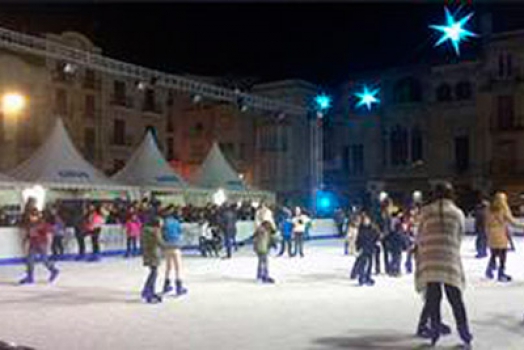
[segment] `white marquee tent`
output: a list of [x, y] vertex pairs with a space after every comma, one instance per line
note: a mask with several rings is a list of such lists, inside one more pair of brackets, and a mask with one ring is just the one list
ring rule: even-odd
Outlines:
[[126, 166], [113, 176], [114, 180], [131, 185], [151, 190], [168, 191], [181, 191], [187, 188], [187, 184], [171, 167], [165, 159], [158, 148], [155, 140], [151, 132], [147, 132], [144, 138], [127, 163]]
[[236, 191], [243, 191], [247, 189], [244, 183], [237, 172], [233, 168], [226, 159], [222, 153], [217, 143], [215, 142], [212, 147], [206, 158], [197, 172], [194, 183], [197, 186], [209, 189], [216, 189], [221, 188], [225, 190]]
[[8, 175], [20, 181], [37, 184], [51, 189], [62, 190], [102, 190], [106, 191], [129, 190], [132, 188], [120, 184], [110, 179], [84, 159], [74, 146], [65, 129], [62, 120], [58, 118], [50, 136], [33, 155], [8, 173]]

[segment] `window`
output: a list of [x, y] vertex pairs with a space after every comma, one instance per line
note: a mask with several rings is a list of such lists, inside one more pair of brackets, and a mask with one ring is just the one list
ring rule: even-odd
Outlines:
[[95, 151], [95, 132], [93, 128], [86, 128], [84, 131], [84, 149], [85, 155], [88, 160], [92, 160], [94, 159]]
[[416, 102], [420, 102], [422, 99], [422, 89], [420, 84], [418, 80], [413, 78], [409, 77], [400, 80], [395, 84], [394, 89], [394, 102], [399, 103]]
[[172, 115], [169, 115], [167, 119], [167, 132], [173, 132], [174, 130], [173, 119]]
[[168, 137], [167, 140], [167, 158], [168, 160], [172, 160], [175, 158], [174, 155], [174, 140], [172, 137]]
[[498, 73], [499, 77], [504, 77], [504, 55], [502, 54], [499, 55], [498, 69]]
[[57, 114], [61, 115], [62, 116], [67, 116], [68, 113], [67, 108], [67, 94], [66, 90], [62, 89], [57, 89], [55, 93], [55, 107]]
[[245, 143], [240, 143], [239, 146], [239, 159], [245, 161], [247, 158], [247, 147]]
[[469, 136], [460, 136], [455, 138], [455, 164], [457, 172], [464, 172], [468, 170], [470, 164], [469, 153], [470, 153], [469, 148]]
[[94, 118], [95, 116], [95, 96], [93, 95], [86, 95], [85, 98], [85, 116], [88, 118]]
[[357, 144], [359, 145], [352, 145], [351, 148], [351, 166], [350, 173], [355, 174], [355, 175], [362, 174], [364, 170], [364, 148], [362, 144]]
[[452, 100], [451, 87], [447, 84], [443, 83], [437, 87], [436, 93], [437, 101], [439, 102], [450, 101]]
[[91, 69], [86, 69], [84, 79], [84, 87], [90, 89], [94, 89], [95, 87], [95, 72]]
[[126, 86], [125, 82], [121, 81], [114, 81], [114, 86], [113, 84], [114, 92], [114, 98], [115, 102], [120, 103], [120, 104], [125, 103], [126, 99]]
[[202, 137], [204, 131], [204, 127], [202, 123], [198, 122], [191, 128], [190, 133], [191, 137], [197, 137], [195, 138]]
[[343, 149], [342, 154], [342, 165], [345, 172], [349, 172], [350, 168], [350, 148], [349, 146], [345, 146]]
[[497, 100], [497, 125], [498, 129], [503, 130], [511, 129], [515, 126], [514, 103], [514, 98], [510, 94], [505, 96], [499, 96]]
[[230, 159], [235, 157], [235, 145], [232, 143], [220, 143], [220, 148], [223, 153], [226, 157], [226, 158]]
[[145, 111], [156, 111], [155, 100], [155, 92], [153, 89], [149, 88], [148, 87], [145, 91], [144, 108]]
[[399, 126], [396, 126], [391, 133], [390, 143], [391, 157], [391, 162], [393, 166], [406, 165], [408, 161], [408, 137], [406, 129]]
[[121, 120], [114, 120], [113, 137], [113, 143], [116, 145], [124, 145], [125, 143], [125, 127], [126, 129], [125, 121]]
[[471, 85], [469, 82], [463, 81], [465, 82], [459, 82], [456, 86], [455, 88], [455, 92], [457, 100], [467, 100], [471, 99], [472, 91]]
[[513, 69], [512, 64], [512, 56], [511, 54], [507, 54], [506, 59], [506, 76], [511, 78]]
[[412, 129], [411, 136], [411, 151], [412, 161], [413, 163], [418, 162], [423, 160], [423, 141], [422, 134], [419, 128], [417, 127], [416, 127]]

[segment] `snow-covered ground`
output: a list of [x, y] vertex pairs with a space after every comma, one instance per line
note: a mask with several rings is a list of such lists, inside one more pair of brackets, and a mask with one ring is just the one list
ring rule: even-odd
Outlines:
[[[413, 336], [421, 305], [420, 296], [415, 293], [411, 274], [396, 278], [377, 276], [375, 287], [360, 287], [348, 279], [348, 269], [354, 259], [342, 256], [341, 241], [307, 242], [305, 259], [274, 258], [270, 259], [270, 270], [277, 281], [277, 285], [262, 285], [254, 282], [256, 259], [247, 246], [232, 260], [206, 259], [192, 256], [185, 259], [186, 279], [190, 294], [182, 298], [166, 297], [163, 304], [146, 306], [138, 297], [146, 272], [139, 259], [109, 258], [98, 264], [68, 262], [60, 264], [62, 274], [54, 286], [46, 284], [47, 273], [41, 266], [36, 271], [41, 282], [33, 286], [16, 286], [14, 282], [22, 276], [23, 266], [0, 266], [0, 339], [31, 346], [39, 350], [98, 350], [229, 349], [233, 350], [256, 349], [303, 349], [307, 350], [368, 349], [423, 349], [428, 343]], [[473, 240], [469, 237], [464, 245], [464, 263], [467, 271], [468, 285], [465, 297], [476, 349], [524, 349], [524, 241], [517, 237], [518, 252], [509, 254], [508, 271], [516, 280], [511, 284], [502, 284], [483, 278], [483, 272], [487, 261], [474, 259]], [[449, 350], [461, 343], [455, 334], [442, 339], [437, 348]], [[443, 302], [443, 314], [448, 324], [454, 324], [448, 304]]]

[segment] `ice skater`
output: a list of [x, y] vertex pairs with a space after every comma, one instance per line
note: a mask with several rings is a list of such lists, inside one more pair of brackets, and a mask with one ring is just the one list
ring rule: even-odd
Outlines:
[[161, 227], [161, 220], [151, 216], [145, 224], [143, 232], [141, 236], [141, 241], [143, 265], [149, 268], [149, 273], [143, 288], [141, 295], [144, 300], [148, 303], [158, 303], [162, 302], [162, 297], [156, 293], [156, 284], [158, 273], [158, 269], [160, 265], [160, 259], [159, 250], [163, 241]]
[[358, 230], [360, 223], [360, 215], [353, 214], [350, 218], [347, 225], [346, 233], [344, 243], [344, 255], [355, 255], [356, 251], [356, 239], [358, 234]]
[[126, 252], [124, 256], [126, 258], [133, 256], [137, 256], [140, 254], [138, 246], [138, 241], [140, 237], [142, 230], [142, 224], [137, 214], [135, 213], [130, 213], [127, 220], [125, 225], [126, 235]]
[[361, 213], [361, 222], [356, 241], [356, 248], [358, 252], [358, 256], [355, 261], [352, 273], [351, 272], [352, 278], [357, 278], [360, 286], [366, 285], [371, 286], [375, 284], [375, 282], [371, 276], [373, 262], [373, 255], [375, 251], [377, 242], [380, 236], [379, 230], [373, 225], [369, 216], [366, 212]]
[[423, 293], [425, 297], [425, 310], [422, 315], [422, 327], [424, 323], [424, 318], [429, 316], [430, 323], [429, 336], [433, 345], [437, 342], [441, 335], [441, 302], [443, 289], [452, 308], [460, 338], [468, 347], [473, 338], [470, 332], [464, 303], [462, 297], [462, 292], [465, 287], [465, 277], [460, 253], [462, 237], [465, 232], [465, 214], [453, 203], [454, 193], [452, 185], [446, 182], [435, 184], [433, 191], [433, 201], [423, 208], [420, 221], [420, 226], [416, 242], [417, 248], [415, 282], [417, 291]]
[[307, 226], [308, 226], [311, 220], [306, 214], [302, 212], [301, 208], [296, 207], [295, 211], [295, 215], [292, 221], [293, 223], [293, 233], [295, 245], [293, 255], [294, 256], [299, 253], [300, 257], [304, 257], [304, 237], [306, 233]]
[[480, 192], [479, 194], [479, 203], [475, 206], [474, 213], [475, 222], [476, 242], [476, 252], [477, 250], [476, 258], [480, 258], [479, 259], [487, 257], [487, 243], [486, 220], [486, 216], [487, 216], [490, 204]]
[[181, 250], [182, 244], [182, 228], [179, 220], [178, 219], [173, 206], [168, 206], [164, 211], [164, 217], [162, 230], [163, 232], [163, 249], [166, 262], [165, 278], [163, 292], [166, 294], [172, 291], [173, 289], [170, 278], [173, 269], [174, 271], [174, 275], [175, 293], [179, 296], [186, 294], [189, 291], [183, 286], [182, 279], [182, 254]]
[[282, 237], [280, 250], [278, 254], [279, 257], [283, 255], [287, 248], [288, 258], [293, 256], [292, 238], [293, 232], [293, 227], [292, 212], [287, 208], [283, 208], [283, 216], [282, 220], [280, 224], [280, 230]]
[[263, 283], [275, 283], [274, 279], [269, 276], [268, 259], [269, 252], [270, 248], [273, 244], [275, 239], [275, 232], [271, 223], [267, 221], [263, 221], [256, 229], [253, 238], [253, 246], [254, 250], [257, 255], [258, 259], [257, 274], [257, 280]]
[[41, 214], [35, 206], [34, 203], [26, 207], [27, 212], [23, 214], [23, 229], [25, 236], [23, 239], [23, 244], [27, 252], [26, 261], [26, 266], [27, 272], [25, 277], [19, 282], [21, 285], [32, 284], [34, 283], [34, 268], [36, 259], [39, 258], [41, 262], [45, 265], [49, 272], [49, 282], [51, 283], [56, 280], [59, 274], [59, 270], [55, 266], [53, 262], [49, 259], [47, 249], [48, 251], [49, 238], [51, 231], [50, 227], [42, 218]]
[[509, 227], [512, 226], [524, 229], [524, 225], [516, 220], [513, 216], [509, 207], [506, 194], [502, 192], [497, 192], [494, 197], [487, 213], [486, 220], [488, 243], [491, 253], [486, 272], [486, 277], [490, 279], [494, 278], [494, 271], [497, 266], [497, 258], [498, 260], [498, 275], [497, 277], [499, 282], [509, 282], [512, 280], [511, 276], [505, 274], [506, 262], [508, 247], [510, 240]]

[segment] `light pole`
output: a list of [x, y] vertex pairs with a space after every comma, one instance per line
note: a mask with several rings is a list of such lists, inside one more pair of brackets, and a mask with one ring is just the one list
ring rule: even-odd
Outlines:
[[323, 120], [331, 106], [332, 101], [331, 97], [325, 94], [320, 94], [315, 97], [315, 105], [316, 113], [311, 130], [312, 166], [312, 210], [315, 214], [317, 211], [317, 200], [318, 194], [323, 188]]

